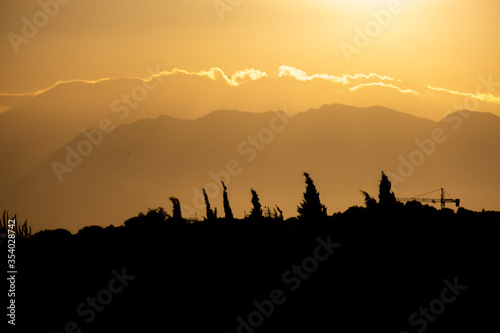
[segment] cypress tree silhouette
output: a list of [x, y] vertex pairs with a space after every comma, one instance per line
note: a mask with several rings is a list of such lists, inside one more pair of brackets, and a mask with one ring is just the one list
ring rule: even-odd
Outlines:
[[214, 218], [214, 214], [210, 207], [210, 203], [208, 197], [204, 188], [203, 187], [203, 192], [206, 208], [206, 220], [213, 220]]
[[225, 182], [221, 181], [223, 188], [223, 209], [224, 207], [225, 218], [229, 220], [233, 220], [233, 215], [232, 210], [229, 204], [228, 196], [227, 192], [227, 188], [224, 183]]
[[252, 188], [251, 190], [252, 198], [251, 200], [253, 207], [250, 214], [250, 218], [252, 219], [259, 220], [263, 218], [263, 213], [259, 198], [255, 190]]
[[173, 206], [173, 214], [172, 219], [176, 221], [182, 221], [183, 218], [182, 217], [180, 201], [176, 198], [172, 196], [168, 199], [172, 202]]
[[379, 205], [384, 209], [388, 209], [393, 208], [397, 205], [397, 201], [395, 196], [393, 192], [391, 190], [391, 183], [386, 174], [382, 171], [381, 182], [380, 180], [379, 189]]
[[299, 218], [311, 220], [318, 220], [323, 218], [327, 216], [327, 210], [325, 206], [321, 202], [319, 196], [319, 192], [317, 191], [312, 179], [310, 177], [308, 173], [304, 172], [305, 179], [306, 185], [306, 189], [303, 196], [303, 200], [298, 208]]

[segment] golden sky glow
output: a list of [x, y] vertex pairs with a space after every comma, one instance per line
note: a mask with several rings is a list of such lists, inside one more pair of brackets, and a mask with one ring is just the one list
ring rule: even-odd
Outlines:
[[[161, 64], [164, 69], [180, 68], [193, 73], [218, 67], [225, 73], [234, 73], [247, 68], [255, 68], [272, 76], [285, 65], [310, 73], [323, 73], [336, 76], [358, 73], [376, 73], [425, 86], [436, 87], [466, 94], [474, 92], [478, 76], [492, 74], [494, 79], [500, 77], [499, 61], [500, 3], [495, 0], [473, 1], [431, 0], [371, 1], [316, 0], [302, 1], [244, 1], [224, 12], [222, 21], [212, 0], [165, 1], [161, 0], [132, 1], [88, 0], [60, 4], [57, 13], [46, 22], [31, 39], [18, 45], [18, 53], [14, 52], [9, 32], [23, 37], [23, 16], [31, 22], [41, 8], [37, 0], [5, 1], [1, 4], [1, 72], [0, 93], [14, 93], [36, 91], [52, 86], [54, 82], [78, 79], [97, 80], [104, 78], [142, 77], [146, 66]], [[381, 17], [380, 32], [371, 38], [368, 45], [356, 44], [356, 31], [372, 27], [376, 17]], [[360, 50], [348, 62], [340, 46], [344, 42]], [[384, 18], [384, 13], [392, 8], [397, 8], [397, 13]], [[370, 34], [377, 33], [376, 27]]]
[[[284, 109], [292, 117], [311, 120], [291, 126], [284, 140], [263, 151], [256, 163], [244, 165], [245, 173], [230, 185], [241, 214], [246, 209], [244, 193], [252, 185], [263, 189], [263, 197], [285, 199], [291, 217], [302, 188], [275, 187], [270, 178], [260, 177], [269, 172], [271, 148], [293, 158], [274, 176], [286, 182], [308, 169], [323, 187], [332, 191], [323, 196], [333, 211], [344, 209], [360, 200], [358, 191], [383, 168], [391, 172], [398, 169], [399, 157], [411, 158], [417, 142], [428, 142], [431, 124], [450, 125], [449, 139], [407, 183], [398, 183], [398, 189], [413, 194], [442, 186], [453, 192], [452, 186], [477, 209], [495, 206], [498, 201], [498, 132], [494, 115], [500, 116], [500, 1], [496, 0], [56, 0], [9, 0], [0, 2], [0, 157], [10, 163], [2, 163], [2, 182], [18, 194], [11, 196], [9, 189], [1, 199], [12, 210], [43, 223], [65, 223], [63, 215], [54, 217], [52, 200], [68, 203], [65, 209], [79, 211], [80, 223], [89, 223], [100, 210], [87, 205], [95, 192], [109, 198], [133, 188], [150, 196], [105, 202], [110, 219], [119, 210], [122, 220], [151, 205], [165, 205], [166, 194], [179, 196], [184, 206], [193, 201], [191, 188], [211, 182], [209, 172], [223, 168], [227, 160], [241, 160], [239, 132], [217, 143], [226, 132], [212, 128], [237, 129], [258, 135], [252, 124], [232, 119], [247, 119], [247, 113], [212, 112], [216, 110], [234, 110], [258, 113]], [[52, 167], [54, 158], [67, 164], [67, 146], [84, 147], [73, 139], [98, 128], [111, 133], [102, 136], [103, 143], [60, 183]], [[333, 168], [322, 159], [326, 156], [343, 165], [351, 180], [330, 178]], [[295, 149], [306, 146], [310, 138], [317, 150], [306, 148], [309, 158], [295, 160]], [[162, 166], [150, 159], [152, 155], [177, 173], [168, 178], [163, 167], [156, 177], [153, 169]], [[469, 114], [455, 110], [465, 110], [494, 113], [474, 115], [461, 131], [454, 131]], [[191, 145], [206, 143], [204, 138], [214, 139], [212, 146], [191, 153]], [[308, 129], [300, 143], [295, 136], [303, 126]], [[475, 157], [458, 160], [465, 148]], [[363, 142], [381, 144], [366, 150]], [[176, 157], [184, 158], [181, 166], [171, 162]], [[199, 126], [192, 134], [182, 126]], [[260, 119], [270, 113], [250, 115]], [[351, 198], [338, 194], [350, 190]], [[325, 154], [323, 143], [333, 150]], [[114, 179], [108, 185], [98, 179]], [[326, 113], [305, 111], [320, 108]], [[196, 158], [206, 153], [210, 160]], [[347, 146], [357, 146], [350, 154]], [[142, 133], [143, 126], [153, 126]]]

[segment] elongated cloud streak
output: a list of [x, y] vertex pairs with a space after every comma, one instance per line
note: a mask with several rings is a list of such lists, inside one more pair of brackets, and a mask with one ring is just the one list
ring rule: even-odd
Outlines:
[[460, 92], [455, 91], [442, 88], [433, 87], [431, 86], [427, 86], [428, 89], [435, 91], [444, 92], [450, 94], [473, 98], [480, 101], [491, 103], [500, 104], [500, 97], [495, 96], [490, 93], [476, 93], [476, 94]]
[[[328, 81], [335, 84], [345, 85], [350, 86], [348, 90], [352, 92], [361, 88], [377, 86], [387, 88], [394, 89], [404, 94], [412, 94], [418, 97], [422, 93], [414, 89], [406, 89], [399, 87], [394, 82], [403, 82], [390, 77], [373, 73], [365, 74], [361, 73], [355, 74], [333, 75], [320, 73], [309, 75], [305, 72], [297, 68], [283, 65], [279, 67], [277, 75], [279, 78], [288, 77], [304, 82], [310, 81], [318, 79]], [[235, 72], [231, 75], [227, 75], [223, 70], [217, 67], [214, 67], [208, 70], [192, 71], [176, 68], [169, 71], [161, 71], [157, 68], [157, 72], [150, 71], [150, 75], [145, 77], [128, 77], [123, 79], [135, 79], [149, 82], [155, 78], [163, 76], [182, 75], [205, 77], [215, 80], [223, 80], [229, 85], [235, 87], [243, 84], [249, 81], [257, 80], [269, 76], [266, 72], [251, 68]], [[470, 93], [462, 92], [429, 86], [425, 87], [430, 90], [460, 96], [470, 97], [483, 102], [500, 104], [500, 97], [495, 96], [490, 93]], [[59, 81], [47, 88], [28, 93], [0, 94], [0, 97], [11, 96], [29, 96], [33, 97], [46, 92], [62, 84], [78, 82], [90, 84], [94, 84], [106, 81], [117, 80], [113, 78], [104, 78], [96, 80], [75, 80]]]
[[383, 80], [389, 80], [393, 81], [394, 79], [386, 76], [382, 76], [374, 73], [366, 74], [358, 74], [350, 75], [348, 74], [340, 76], [337, 76], [325, 74], [314, 74], [309, 76], [303, 71], [299, 69], [288, 66], [281, 66], [279, 69], [279, 77], [288, 76], [292, 77], [300, 81], [310, 81], [316, 79], [321, 79], [337, 83], [348, 84], [353, 80], [377, 78]]
[[224, 71], [217, 67], [212, 68], [208, 71], [191, 72], [184, 70], [176, 68], [170, 72], [166, 71], [161, 72], [160, 75], [170, 75], [178, 73], [189, 75], [202, 76], [206, 76], [212, 79], [212, 80], [216, 80], [218, 76], [222, 77], [229, 85], [233, 86], [237, 86], [245, 82], [248, 77], [251, 80], [256, 80], [260, 78], [269, 76], [264, 72], [253, 69], [247, 69], [239, 71], [228, 77], [224, 72]]
[[[144, 78], [140, 77], [126, 77], [126, 79], [134, 79], [148, 82], [157, 77], [164, 76], [168, 76], [180, 73], [182, 74], [194, 76], [204, 76], [216, 81], [219, 77], [226, 81], [230, 86], [237, 86], [244, 83], [249, 79], [254, 80], [264, 77], [268, 77], [266, 73], [255, 69], [247, 69], [237, 72], [230, 76], [227, 76], [224, 71], [217, 67], [214, 67], [207, 71], [204, 70], [196, 72], [191, 72], [186, 70], [175, 68], [171, 71], [160, 71]], [[94, 84], [106, 81], [115, 80], [114, 78], [103, 78], [96, 80], [81, 80], [77, 79], [73, 80], [59, 81], [50, 86], [50, 87], [33, 92], [25, 93], [0, 93], [0, 96], [35, 96], [48, 91], [62, 84], [74, 83], [76, 82], [83, 83]]]
[[359, 89], [363, 87], [378, 86], [391, 88], [397, 90], [402, 93], [408, 94], [412, 94], [416, 96], [420, 95], [417, 91], [410, 89], [403, 89], [396, 86], [392, 84], [388, 84], [381, 82], [374, 82], [372, 83], [365, 83], [349, 88], [350, 91], [354, 91]]
[[82, 80], [78, 79], [72, 80], [58, 81], [52, 85], [44, 89], [39, 90], [34, 92], [22, 93], [0, 93], [0, 97], [7, 96], [30, 96], [34, 97], [35, 96], [46, 92], [62, 84], [75, 83], [75, 82], [82, 83], [94, 84], [106, 81], [114, 80], [111, 78], [101, 78], [103, 79], [93, 80]]

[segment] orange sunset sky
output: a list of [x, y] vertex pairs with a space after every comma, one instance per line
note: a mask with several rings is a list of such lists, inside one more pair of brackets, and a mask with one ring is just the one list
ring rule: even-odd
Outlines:
[[[354, 100], [338, 91], [346, 87], [333, 85], [322, 86], [331, 97], [321, 101], [310, 101], [310, 108], [335, 101], [362, 106], [388, 104], [377, 98], [379, 90], [395, 89], [381, 86], [384, 82], [432, 100], [439, 106], [439, 115], [455, 103], [459, 103], [469, 94], [474, 94], [479, 109], [496, 113], [500, 104], [500, 86], [491, 85], [480, 90], [487, 95], [477, 96], [478, 76], [496, 83], [500, 77], [500, 18], [500, 2], [495, 0], [474, 1], [470, 0], [310, 0], [240, 1], [186, 0], [180, 1], [148, 0], [144, 1], [76, 0], [45, 0], [2, 1], [0, 27], [3, 38], [0, 43], [0, 93], [7, 94], [32, 92], [47, 88], [59, 81], [80, 79], [95, 80], [106, 78], [145, 77], [147, 68], [159, 65], [164, 72], [177, 68], [192, 72], [220, 68], [228, 77], [239, 71], [252, 68], [271, 77], [279, 76], [281, 66], [289, 66], [311, 76], [317, 74], [337, 76], [374, 73], [397, 80], [393, 83], [377, 79], [362, 83], [377, 84], [360, 88]], [[428, 86], [455, 92], [454, 96], [448, 92], [435, 90], [430, 98]]]
[[[500, 0], [48, 0], [6, 0], [0, 2], [0, 182], [6, 190], [0, 196], [3, 208], [31, 220], [35, 229], [64, 226], [74, 231], [90, 223], [121, 223], [126, 219], [153, 206], [171, 207], [166, 198], [178, 195], [185, 210], [195, 202], [193, 191], [212, 181], [209, 173], [224, 169], [228, 160], [246, 161], [237, 148], [269, 122], [273, 110], [282, 110], [298, 119], [251, 164], [244, 164], [244, 172], [229, 183], [234, 212], [241, 218], [248, 209], [250, 187], [258, 188], [266, 205], [279, 204], [287, 217], [294, 216], [303, 189], [302, 172], [311, 172], [330, 214], [361, 203], [360, 188], [375, 194], [380, 171], [397, 172], [404, 158], [415, 155], [417, 139], [429, 141], [433, 127], [446, 128], [449, 140], [424, 157], [426, 161], [405, 182], [394, 183], [394, 191], [404, 198], [444, 187], [470, 209], [498, 209], [500, 86]], [[83, 131], [102, 127], [102, 121], [112, 121], [117, 129], [99, 140], [78, 166], [62, 169], [61, 163], [68, 161], [68, 149], [86, 141]], [[476, 112], [465, 124], [466, 111], [454, 116], [451, 129], [446, 114], [465, 109]], [[191, 210], [201, 219], [204, 205]], [[221, 199], [216, 192], [210, 199], [218, 206]], [[65, 217], [74, 216], [70, 226]]]

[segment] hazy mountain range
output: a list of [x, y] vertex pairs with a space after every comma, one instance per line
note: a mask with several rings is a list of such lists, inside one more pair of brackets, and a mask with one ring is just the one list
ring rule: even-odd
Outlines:
[[[159, 75], [161, 68], [148, 68], [148, 73], [152, 75], [150, 83], [138, 78], [104, 79], [89, 82], [75, 81], [63, 82], [33, 94], [21, 95], [0, 94], [0, 151], [40, 153], [51, 153], [79, 134], [83, 129], [97, 127], [103, 118], [109, 118], [117, 125], [134, 122], [140, 119], [155, 118], [164, 114], [181, 119], [195, 119], [216, 110], [225, 109], [258, 112], [264, 112], [274, 109], [285, 109], [290, 113], [295, 113], [326, 104], [336, 103], [361, 106], [381, 105], [417, 116], [439, 121], [446, 115], [457, 109], [470, 109], [490, 112], [500, 116], [499, 104], [483, 102], [465, 97], [456, 92], [431, 90], [426, 87], [372, 74], [338, 78], [347, 82], [333, 82], [329, 79], [307, 77], [304, 72], [284, 66], [279, 75], [263, 76], [253, 80], [247, 77], [237, 79], [216, 70], [212, 76], [199, 76], [195, 73], [186, 74], [182, 73]], [[481, 92], [489, 93], [492, 83], [484, 78]], [[232, 80], [239, 82], [235, 87], [227, 83]]]
[[[0, 114], [0, 143], [1, 181], [4, 186], [0, 200], [2, 207], [29, 220], [35, 230], [61, 227], [74, 231], [86, 225], [120, 224], [126, 219], [150, 208], [162, 206], [170, 211], [169, 195], [180, 199], [185, 216], [202, 218], [205, 210], [200, 197], [201, 188], [206, 187], [212, 202], [222, 216], [222, 198], [218, 178], [226, 182], [233, 211], [238, 218], [250, 210], [250, 187], [257, 191], [264, 206], [278, 205], [287, 217], [294, 216], [304, 188], [303, 171], [310, 173], [330, 214], [364, 202], [358, 190], [365, 190], [376, 196], [381, 169], [392, 177], [396, 196], [412, 196], [443, 187], [470, 209], [500, 210], [500, 117], [489, 113], [457, 111], [438, 122], [382, 107], [359, 108], [338, 104], [326, 105], [290, 116], [283, 112], [266, 112], [216, 111], [195, 119], [181, 119], [159, 114], [168, 113], [176, 116], [203, 106], [203, 95], [195, 99], [186, 95], [186, 105], [173, 105], [168, 111], [154, 107], [154, 99], [163, 97], [153, 94], [125, 117], [110, 109], [109, 94], [99, 97], [98, 85], [74, 83], [59, 86], [45, 93], [24, 101]], [[117, 96], [135, 86], [138, 82], [123, 80], [102, 82], [113, 87]]]

